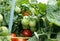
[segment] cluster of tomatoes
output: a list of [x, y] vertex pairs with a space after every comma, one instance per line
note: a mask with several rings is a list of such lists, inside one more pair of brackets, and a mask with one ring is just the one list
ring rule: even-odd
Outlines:
[[17, 34], [13, 33], [11, 35], [11, 41], [26, 41], [26, 39], [24, 38], [20, 38], [16, 37], [16, 35]]
[[[13, 33], [11, 35], [11, 40], [14, 41], [26, 41], [26, 38], [20, 38], [16, 37], [16, 35], [17, 34]], [[31, 32], [28, 30], [26, 29], [22, 31], [22, 36], [25, 36], [30, 37], [31, 36]]]
[[[16, 6], [15, 10], [16, 14], [17, 12], [20, 13], [21, 12], [23, 17], [21, 20], [22, 27], [23, 29], [21, 33], [23, 37], [31, 37], [32, 35], [31, 31], [32, 32], [34, 32], [36, 28], [35, 25], [36, 27], [36, 22], [38, 21], [38, 17], [34, 15], [35, 16], [31, 16], [29, 11], [22, 11], [20, 10], [22, 9]], [[16, 34], [12, 33], [11, 36], [15, 37], [11, 39], [13, 40], [11, 41], [26, 41], [26, 39], [19, 38], [15, 38], [16, 36]], [[29, 27], [29, 28], [26, 27], [30, 26]]]

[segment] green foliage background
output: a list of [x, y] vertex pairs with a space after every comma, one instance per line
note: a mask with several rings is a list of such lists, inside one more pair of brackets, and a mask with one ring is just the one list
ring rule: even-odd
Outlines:
[[[37, 26], [39, 28], [38, 30], [40, 30], [39, 34], [41, 32], [47, 33], [47, 32], [51, 34], [51, 33], [56, 33], [56, 34], [59, 32], [60, 32], [59, 28], [60, 29], [60, 0], [56, 1], [56, 4], [53, 7], [52, 5], [50, 6], [49, 4], [46, 5], [46, 4], [43, 4], [43, 3], [38, 3], [38, 4], [31, 4], [31, 3], [30, 4], [28, 0], [16, 0], [16, 6], [20, 7], [20, 8], [25, 10], [26, 9], [28, 11], [29, 10], [31, 15], [32, 15], [32, 12], [31, 12], [30, 8], [34, 8], [35, 11], [34, 14], [39, 17], [39, 22], [38, 23], [39, 26]], [[4, 20], [3, 22], [2, 25], [4, 25], [5, 26], [9, 24], [9, 19], [10, 17], [9, 16], [10, 16], [10, 9], [11, 9], [11, 0], [4, 0], [4, 1], [0, 1], [0, 14], [2, 14], [4, 18]], [[19, 26], [21, 26], [21, 24], [19, 24], [20, 23], [20, 21], [18, 21], [21, 17], [16, 18], [16, 20], [14, 21], [14, 23], [16, 22], [19, 22], [13, 25], [12, 32], [18, 33], [19, 36], [20, 32], [19, 31], [21, 31], [19, 30]], [[16, 14], [14, 14], [14, 20], [16, 16], [18, 16], [17, 12]], [[26, 7], [25, 5], [28, 5], [28, 7]], [[42, 19], [43, 18], [45, 19], [45, 21]], [[14, 25], [18, 25], [16, 27]], [[53, 2], [54, 0], [52, 0]], [[21, 13], [19, 13], [20, 15]], [[15, 31], [13, 31], [14, 29]], [[22, 4], [25, 4], [25, 5]], [[35, 37], [35, 36], [32, 36]], [[33, 38], [31, 39], [32, 40]], [[23, 8], [22, 7], [23, 6]], [[41, 15], [39, 16], [39, 15]], [[56, 29], [54, 30], [54, 29]], [[27, 8], [27, 9], [26, 8]], [[42, 29], [42, 30], [41, 30]], [[52, 30], [53, 29], [53, 30]], [[19, 30], [19, 31], [18, 30]], [[38, 31], [37, 31], [38, 32]]]

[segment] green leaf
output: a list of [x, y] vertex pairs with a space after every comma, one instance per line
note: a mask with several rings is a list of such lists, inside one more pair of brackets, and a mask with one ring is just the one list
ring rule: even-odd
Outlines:
[[58, 33], [57, 36], [57, 40], [60, 41], [60, 33]]
[[37, 41], [39, 40], [35, 37], [37, 36], [34, 36], [30, 38], [26, 41]]
[[0, 5], [0, 14], [4, 15], [3, 16], [3, 21], [2, 25], [8, 25], [9, 21], [10, 13], [11, 3], [10, 5], [11, 1], [12, 0], [2, 0], [2, 3]]
[[60, 1], [57, 1], [57, 6], [60, 7]]
[[27, 0], [17, 0], [16, 3], [16, 5], [24, 4], [28, 4], [30, 2]]
[[41, 11], [44, 12], [46, 11], [46, 4], [40, 3], [39, 2], [38, 6]]
[[60, 26], [60, 9], [58, 9], [58, 7], [55, 3], [54, 7], [53, 5], [48, 5], [47, 9], [47, 13], [46, 16], [47, 20], [59, 26]]
[[51, 22], [59, 26], [60, 26], [60, 18], [59, 20], [60, 16], [60, 11], [56, 12], [52, 12], [46, 15], [47, 19]]

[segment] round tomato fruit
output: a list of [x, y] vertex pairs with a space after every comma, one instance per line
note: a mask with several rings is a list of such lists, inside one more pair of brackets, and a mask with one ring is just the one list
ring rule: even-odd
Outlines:
[[30, 30], [24, 29], [22, 32], [22, 36], [30, 37], [31, 35], [31, 34]]
[[13, 33], [12, 32], [11, 37], [16, 37], [16, 35], [17, 34]]
[[8, 35], [8, 31], [7, 27], [3, 26], [1, 27], [0, 28], [0, 36], [7, 36]]
[[18, 38], [14, 37], [16, 38], [11, 38], [11, 41], [18, 41]]

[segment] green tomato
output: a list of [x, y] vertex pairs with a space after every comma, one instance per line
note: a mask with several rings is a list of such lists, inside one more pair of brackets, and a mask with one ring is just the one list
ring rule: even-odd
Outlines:
[[30, 20], [29, 23], [30, 28], [31, 27], [35, 27], [36, 25], [36, 21], [34, 20]]
[[28, 26], [29, 22], [29, 19], [28, 18], [24, 18], [21, 20], [21, 24], [25, 26]]
[[8, 35], [8, 31], [7, 27], [3, 26], [1, 27], [0, 28], [0, 36], [7, 36]]
[[37, 21], [38, 21], [38, 17], [36, 16], [32, 17]]
[[36, 28], [34, 27], [30, 27], [30, 29], [32, 32], [36, 31]]
[[0, 13], [0, 22], [4, 21], [3, 20], [3, 17]]
[[21, 11], [21, 7], [20, 9], [17, 5], [15, 8], [15, 12], [18, 13], [22, 12]]

